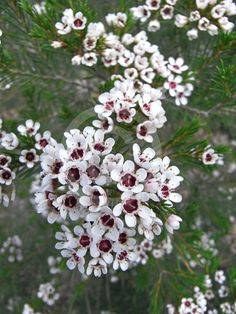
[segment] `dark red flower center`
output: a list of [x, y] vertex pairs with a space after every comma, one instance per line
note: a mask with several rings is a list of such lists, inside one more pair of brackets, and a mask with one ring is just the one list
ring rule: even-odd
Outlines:
[[65, 206], [71, 208], [75, 207], [75, 206], [77, 203], [77, 199], [72, 195], [67, 197], [66, 196], [65, 202]]
[[74, 21], [74, 25], [77, 27], [81, 27], [83, 25], [83, 21], [81, 19], [77, 19]]
[[147, 132], [147, 128], [145, 126], [141, 126], [139, 130], [139, 134], [144, 137], [145, 135], [146, 137]]
[[84, 247], [86, 247], [90, 245], [91, 240], [89, 236], [87, 235], [82, 235], [79, 240], [80, 245]]
[[100, 202], [100, 198], [101, 194], [98, 190], [94, 190], [92, 194], [91, 199], [93, 204], [98, 206]]
[[31, 161], [33, 161], [35, 158], [35, 154], [33, 152], [30, 152], [26, 153], [26, 158], [25, 156], [26, 160]]
[[100, 173], [100, 169], [94, 165], [92, 165], [88, 167], [86, 173], [87, 171], [87, 175], [91, 178], [96, 178], [98, 177]]
[[169, 84], [171, 89], [175, 89], [177, 85], [175, 82], [170, 82]]
[[126, 200], [123, 206], [126, 212], [128, 213], [132, 213], [136, 211], [137, 211], [138, 207], [138, 201], [135, 199], [128, 199], [130, 200]]
[[111, 228], [114, 226], [114, 219], [109, 215], [104, 215], [101, 217], [101, 221], [104, 226]]
[[8, 161], [6, 157], [0, 157], [0, 165], [2, 166], [6, 165]]
[[112, 246], [110, 241], [106, 239], [107, 240], [101, 240], [99, 244], [99, 247], [100, 251], [101, 251], [105, 253], [109, 252], [111, 250]]
[[77, 160], [83, 157], [84, 153], [84, 150], [82, 149], [76, 148], [72, 151], [71, 156], [71, 158], [75, 160]]
[[39, 145], [42, 147], [46, 147], [48, 145], [48, 141], [44, 138], [42, 138], [41, 140], [40, 138]]
[[6, 170], [6, 172], [5, 170], [2, 174], [2, 178], [5, 180], [6, 180], [10, 179], [12, 175], [11, 176], [11, 172]]
[[105, 146], [100, 143], [96, 143], [94, 146], [94, 149], [100, 152], [103, 152], [105, 150]]
[[124, 120], [128, 120], [130, 116], [130, 112], [126, 109], [123, 109], [119, 111], [119, 115], [120, 119]]
[[131, 187], [135, 186], [136, 182], [136, 178], [132, 175], [128, 173], [126, 174], [123, 176], [122, 176], [121, 180], [122, 184], [126, 187]]
[[126, 243], [128, 238], [127, 233], [123, 232], [119, 235], [119, 239], [118, 239], [121, 244], [125, 244]]
[[59, 161], [56, 161], [53, 165], [52, 170], [54, 174], [58, 174], [60, 170], [60, 169], [63, 165], [63, 163]]
[[170, 193], [169, 194], [169, 189], [167, 185], [164, 185], [161, 189], [161, 190], [163, 197], [167, 198], [168, 197]]
[[78, 168], [70, 168], [68, 172], [68, 177], [67, 175], [68, 179], [72, 182], [75, 182], [79, 180], [80, 178], [80, 173]]

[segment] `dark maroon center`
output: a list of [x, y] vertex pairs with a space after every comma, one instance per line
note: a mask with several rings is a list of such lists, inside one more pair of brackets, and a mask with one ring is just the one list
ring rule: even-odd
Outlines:
[[100, 143], [98, 143], [94, 145], [94, 149], [100, 152], [103, 152], [105, 150], [105, 146]]
[[171, 11], [171, 9], [169, 8], [165, 8], [163, 11], [165, 15], [170, 15]]
[[29, 153], [26, 153], [26, 160], [31, 161], [33, 161], [35, 158], [35, 154], [31, 152], [27, 152]]
[[176, 84], [175, 82], [170, 82], [170, 84], [169, 84], [171, 89], [175, 89], [177, 85]]
[[39, 143], [41, 147], [46, 147], [48, 145], [48, 141], [45, 139], [40, 139]]
[[7, 180], [11, 178], [11, 172], [6, 170], [6, 172], [5, 170], [2, 174], [2, 178], [5, 180]]
[[1, 157], [0, 160], [0, 165], [2, 166], [6, 165], [8, 161], [6, 157]]
[[167, 185], [164, 185], [161, 189], [163, 197], [168, 197], [169, 195], [169, 189]]
[[109, 215], [104, 215], [101, 217], [101, 221], [104, 226], [111, 228], [114, 226], [114, 219]]
[[82, 158], [84, 154], [84, 153], [83, 149], [80, 149], [76, 148], [76, 150], [75, 148], [71, 154], [71, 158], [76, 160]]
[[132, 213], [136, 211], [137, 211], [138, 207], [138, 201], [135, 199], [129, 199], [128, 201], [127, 199], [123, 206], [126, 212], [128, 213]]
[[109, 123], [107, 119], [103, 121], [102, 124], [103, 129], [106, 130], [109, 128]]
[[139, 132], [140, 135], [142, 136], [146, 136], [147, 132], [147, 128], [145, 126], [141, 126]]
[[106, 101], [105, 108], [105, 109], [109, 111], [113, 109], [114, 105], [114, 102], [112, 101], [108, 101], [107, 103]]
[[74, 21], [74, 25], [77, 27], [81, 27], [83, 25], [83, 21], [81, 19], [77, 19]]
[[125, 244], [127, 242], [127, 238], [128, 238], [126, 233], [124, 232], [119, 235], [119, 239], [118, 239], [121, 244]]
[[88, 167], [87, 170], [87, 175], [91, 178], [97, 178], [99, 176], [100, 172], [99, 168], [94, 165], [92, 165]]
[[122, 251], [118, 256], [118, 260], [122, 261], [122, 260], [126, 259], [128, 253], [126, 252], [128, 251]]
[[132, 175], [128, 173], [126, 174], [123, 176], [122, 175], [121, 181], [123, 185], [127, 187], [131, 187], [135, 186], [136, 182], [136, 178]]
[[211, 154], [207, 154], [206, 157], [206, 159], [208, 162], [212, 160], [212, 155]]
[[101, 240], [99, 244], [99, 248], [102, 252], [106, 253], [110, 251], [112, 247], [111, 243], [110, 241], [106, 239], [107, 240]]
[[97, 190], [93, 191], [93, 193], [91, 199], [93, 204], [98, 206], [100, 202], [100, 198], [101, 194], [98, 190]]
[[68, 179], [72, 182], [75, 182], [79, 180], [80, 178], [80, 173], [78, 168], [70, 168], [68, 172], [68, 177], [67, 175]]
[[191, 305], [192, 304], [188, 301], [186, 301], [185, 304], [186, 307], [190, 307]]
[[65, 206], [71, 208], [75, 207], [75, 206], [77, 203], [77, 199], [72, 195], [68, 197], [65, 199]]
[[72, 255], [73, 259], [78, 263], [80, 262], [80, 257], [75, 253], [77, 252], [73, 252]]
[[179, 66], [175, 64], [173, 67], [174, 68], [177, 70], [181, 69], [180, 68]]
[[130, 116], [130, 112], [126, 109], [123, 109], [119, 111], [119, 115], [120, 119], [124, 120], [128, 120]]
[[143, 106], [143, 107], [146, 111], [150, 111], [150, 104], [145, 103]]
[[81, 246], [85, 247], [89, 246], [91, 241], [89, 236], [87, 235], [82, 235], [80, 238], [79, 242]]
[[60, 169], [63, 165], [63, 163], [59, 161], [56, 161], [53, 166], [53, 170], [52, 168], [53, 173], [58, 174], [60, 170]]

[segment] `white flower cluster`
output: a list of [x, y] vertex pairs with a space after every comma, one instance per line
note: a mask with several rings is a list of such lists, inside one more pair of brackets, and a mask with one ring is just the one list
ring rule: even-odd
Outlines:
[[[152, 84], [156, 78], [163, 78], [163, 83], [159, 84], [160, 91], [169, 91], [169, 95], [175, 98], [176, 105], [186, 105], [189, 97], [193, 90], [193, 86], [190, 82], [193, 78], [187, 75], [185, 79], [180, 74], [188, 70], [188, 66], [184, 64], [184, 60], [180, 58], [175, 59], [171, 56], [167, 61], [160, 52], [157, 45], [152, 45], [148, 40], [146, 32], [142, 31], [135, 35], [126, 32], [121, 38], [113, 33], [105, 33], [105, 27], [101, 22], [97, 23], [91, 23], [86, 26], [86, 19], [80, 11], [74, 15], [72, 9], [68, 9], [64, 11], [62, 23], [55, 23], [59, 34], [64, 35], [72, 31], [82, 30], [73, 26], [77, 20], [76, 16], [80, 16], [79, 19], [84, 21], [82, 24], [83, 29], [86, 27], [86, 35], [84, 36], [83, 45], [80, 50], [80, 54], [78, 54], [72, 58], [72, 64], [77, 65], [82, 64], [91, 67], [98, 63], [98, 57], [106, 68], [113, 67], [122, 67], [122, 75], [113, 75], [111, 79], [127, 80], [132, 81], [137, 88], [141, 88], [144, 83]], [[108, 25], [120, 27], [124, 24], [127, 19], [127, 15], [121, 13], [109, 14], [106, 18]], [[54, 41], [51, 45], [55, 48], [65, 47], [64, 41]], [[98, 50], [100, 41], [103, 43], [103, 48]], [[65, 27], [67, 24], [69, 28]]]
[[[93, 127], [87, 127], [81, 132], [77, 128], [65, 133], [66, 141], [66, 146], [54, 142], [46, 146], [41, 157], [42, 174], [41, 191], [36, 193], [37, 211], [48, 216], [48, 223], [53, 223], [59, 219], [66, 219], [68, 215], [72, 221], [80, 221], [80, 225], [75, 226], [73, 234], [66, 226], [62, 227], [63, 232], [55, 235], [60, 242], [55, 247], [62, 250], [62, 256], [68, 257], [67, 266], [71, 269], [78, 267], [80, 272], [84, 273], [85, 259], [88, 255], [87, 275], [93, 272], [98, 276], [107, 272], [107, 264], [113, 263], [113, 268], [127, 269], [130, 261], [134, 260], [135, 234], [137, 233], [149, 240], [153, 240], [155, 235], [160, 235], [162, 223], [153, 210], [151, 203], [166, 202], [170, 207], [173, 201], [177, 203], [181, 201], [181, 195], [174, 191], [180, 184], [183, 178], [179, 176], [179, 168], [170, 165], [170, 160], [167, 156], [163, 159], [155, 157], [155, 151], [151, 148], [147, 148], [142, 152], [137, 143], [133, 145], [133, 160], [125, 160], [121, 154], [110, 154], [116, 141], [112, 138], [105, 139], [105, 133], [100, 129], [96, 131]], [[172, 226], [168, 231], [179, 228], [179, 217], [174, 215], [174, 219], [169, 217], [166, 224]]]
[[135, 7], [130, 9], [134, 17], [142, 23], [146, 22], [150, 19], [149, 23], [147, 28], [149, 32], [155, 32], [159, 30], [161, 26], [160, 19], [165, 20], [169, 20], [174, 19], [175, 26], [179, 28], [183, 28], [187, 29], [187, 35], [190, 40], [197, 39], [199, 31], [209, 32], [207, 33], [212, 36], [218, 35], [221, 30], [226, 33], [228, 33], [232, 31], [234, 27], [234, 23], [229, 21], [229, 17], [236, 15], [236, 5], [233, 0], [224, 0], [220, 1], [214, 0], [197, 0], [193, 1], [192, 11], [185, 14], [175, 14], [175, 4], [184, 4], [184, 0], [166, 0], [164, 6], [161, 2], [161, 0], [146, 0], [146, 4]]
[[[51, 133], [49, 131], [45, 131], [42, 135], [38, 133], [40, 126], [39, 122], [34, 122], [30, 119], [25, 122], [25, 125], [19, 125], [17, 129], [19, 133], [18, 137], [15, 133], [11, 132], [10, 133], [6, 132], [2, 129], [2, 125], [3, 121], [0, 118], [0, 148], [2, 149], [3, 153], [0, 154], [0, 204], [2, 203], [6, 208], [9, 204], [10, 200], [14, 200], [15, 196], [15, 187], [13, 182], [16, 178], [16, 171], [22, 169], [23, 167], [32, 168], [39, 162], [39, 156], [44, 148], [50, 143], [54, 141], [51, 137]], [[25, 141], [26, 138], [30, 140]]]
[[205, 288], [203, 292], [199, 287], [195, 287], [193, 296], [188, 298], [183, 298], [177, 310], [171, 303], [166, 306], [168, 314], [191, 314], [195, 313], [200, 314], [206, 313], [211, 314], [225, 313], [226, 314], [236, 314], [236, 301], [232, 304], [225, 299], [229, 296], [229, 288], [226, 284], [226, 277], [224, 271], [219, 270], [214, 273], [214, 280], [211, 279], [209, 275], [205, 276], [204, 286]]
[[22, 242], [19, 236], [17, 235], [13, 235], [15, 236], [8, 237], [3, 243], [1, 248], [0, 249], [0, 254], [7, 254], [8, 256], [8, 260], [10, 263], [19, 262], [23, 260], [22, 247]]
[[47, 282], [49, 283], [41, 284], [40, 285], [37, 294], [38, 298], [42, 299], [43, 302], [50, 306], [54, 305], [56, 301], [60, 298], [60, 294], [56, 292], [55, 288], [52, 282]]
[[172, 253], [173, 249], [172, 242], [171, 244], [171, 239], [168, 235], [166, 238], [159, 243], [158, 244], [152, 241], [144, 239], [140, 244], [141, 245], [136, 245], [135, 249], [136, 259], [133, 264], [135, 266], [139, 264], [145, 265], [146, 264], [148, 260], [150, 255], [152, 255], [155, 259], [159, 259], [163, 257]]

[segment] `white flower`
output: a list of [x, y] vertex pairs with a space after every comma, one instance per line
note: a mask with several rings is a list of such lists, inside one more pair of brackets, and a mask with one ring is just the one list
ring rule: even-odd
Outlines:
[[63, 249], [73, 248], [74, 244], [74, 240], [72, 232], [69, 229], [69, 228], [64, 225], [61, 226], [62, 232], [56, 232], [55, 237], [59, 242], [56, 243], [55, 248], [60, 250]]
[[171, 57], [168, 59], [169, 63], [168, 65], [167, 65], [169, 69], [173, 72], [177, 74], [180, 74], [185, 71], [188, 70], [188, 66], [186, 65], [184, 65], [184, 59], [182, 58], [177, 58], [175, 61], [175, 59]]
[[99, 22], [97, 23], [90, 23], [88, 26], [87, 31], [87, 35], [89, 35], [94, 36], [98, 38], [99, 37], [105, 33], [105, 28], [103, 24], [104, 23]]
[[209, 35], [213, 36], [218, 35], [218, 27], [216, 25], [212, 24], [211, 23], [208, 27], [207, 32], [208, 30]]
[[39, 150], [43, 150], [52, 140], [51, 136], [51, 132], [49, 131], [44, 131], [43, 135], [42, 135], [38, 133], [35, 135], [36, 145], [35, 143], [35, 148]]
[[111, 177], [114, 181], [118, 182], [117, 186], [120, 191], [131, 191], [134, 193], [140, 193], [143, 189], [143, 183], [147, 175], [146, 171], [145, 170], [141, 168], [137, 170], [135, 170], [135, 165], [132, 161], [128, 160], [126, 160], [121, 169], [113, 169], [111, 172]]
[[168, 20], [173, 18], [174, 14], [174, 7], [170, 5], [165, 5], [160, 11], [161, 15], [164, 20]]
[[85, 40], [84, 38], [83, 45], [85, 50], [90, 51], [96, 48], [97, 41], [97, 37], [92, 35], [86, 35]]
[[70, 249], [65, 249], [61, 251], [61, 255], [64, 257], [65, 257], [69, 258], [66, 263], [67, 267], [71, 270], [77, 267], [80, 272], [83, 273], [84, 273], [84, 264], [85, 262], [84, 257], [79, 255], [79, 250], [77, 253], [76, 250]]
[[69, 161], [63, 165], [60, 169], [58, 177], [59, 182], [63, 185], [69, 184], [68, 185], [75, 191], [79, 190], [79, 185], [84, 186], [88, 184], [88, 179], [86, 174], [85, 173], [87, 165], [86, 161], [81, 161], [77, 160], [75, 161]]
[[207, 31], [208, 28], [210, 24], [210, 21], [205, 17], [204, 17], [200, 19], [198, 23], [198, 26], [199, 30], [203, 31]]
[[114, 123], [112, 119], [109, 117], [105, 117], [101, 114], [98, 114], [98, 118], [101, 120], [94, 120], [92, 123], [94, 127], [101, 129], [104, 133], [104, 134], [109, 133], [113, 130]]
[[148, 169], [150, 165], [150, 161], [154, 158], [156, 153], [155, 152], [152, 148], [146, 148], [142, 153], [138, 144], [136, 142], [133, 146], [133, 156], [134, 160], [137, 165], [146, 169]]
[[74, 15], [73, 22], [71, 23], [71, 27], [76, 30], [80, 30], [84, 29], [86, 25], [87, 19], [83, 14], [82, 12], [78, 12]]
[[142, 70], [141, 69], [140, 75], [141, 79], [147, 83], [150, 84], [152, 83], [156, 75], [152, 68], [150, 67]]
[[223, 285], [218, 289], [218, 293], [220, 298], [224, 298], [228, 296], [229, 294], [229, 288]]
[[209, 0], [196, 0], [196, 5], [198, 9], [202, 9], [202, 10], [206, 8], [208, 6]]
[[55, 25], [55, 26], [57, 29], [58, 34], [63, 35], [65, 35], [71, 32], [72, 28], [71, 27], [71, 23], [73, 19], [74, 16], [73, 11], [72, 9], [67, 9], [63, 12], [63, 16], [61, 20], [63, 22], [57, 22]]
[[218, 21], [220, 25], [224, 32], [228, 33], [232, 31], [234, 27], [234, 23], [230, 22], [229, 22], [227, 17], [223, 17], [219, 19], [218, 20]]
[[154, 10], [154, 11], [159, 9], [160, 7], [161, 0], [146, 0], [146, 5], [148, 6], [149, 10]]
[[198, 30], [195, 28], [188, 30], [186, 34], [187, 34], [189, 40], [193, 40], [197, 38], [198, 38]]
[[91, 233], [94, 239], [99, 239], [104, 235], [109, 239], [113, 241], [117, 241], [119, 238], [120, 232], [123, 228], [123, 224], [122, 220], [114, 216], [112, 210], [108, 207], [105, 206], [100, 209], [100, 211], [96, 213], [92, 213], [88, 214], [86, 218], [88, 222], [93, 222], [92, 228], [91, 229]]
[[133, 63], [135, 56], [135, 54], [126, 49], [124, 49], [120, 55], [119, 60], [118, 58], [118, 63], [123, 67], [127, 67], [131, 65]]
[[113, 269], [116, 270], [120, 268], [122, 271], [126, 271], [128, 269], [130, 262], [134, 262], [136, 259], [136, 254], [134, 252], [130, 252], [125, 250], [124, 251], [120, 251], [120, 252], [116, 254], [113, 264]]
[[154, 122], [152, 121], [145, 121], [145, 122], [138, 125], [136, 130], [136, 134], [138, 139], [144, 140], [149, 143], [153, 142], [153, 137], [154, 136], [150, 135], [156, 133], [156, 127]]
[[96, 53], [92, 52], [88, 53], [85, 53], [82, 57], [81, 62], [82, 64], [90, 67], [96, 64], [97, 62], [97, 58]]
[[96, 238], [97, 242], [94, 241], [91, 245], [91, 249], [90, 250], [91, 256], [95, 258], [101, 256], [103, 259], [107, 264], [111, 264], [113, 261], [113, 254], [112, 256], [113, 248], [113, 242], [109, 239], [106, 237], [101, 238], [103, 239], [97, 239]]
[[183, 85], [179, 84], [182, 82], [182, 77], [178, 75], [176, 76], [175, 77], [172, 73], [168, 78], [166, 82], [164, 84], [164, 88], [169, 91], [170, 96], [174, 97], [178, 94], [177, 93], [183, 92], [184, 88]]
[[17, 137], [14, 133], [5, 133], [1, 139], [1, 146], [5, 148], [7, 150], [13, 150], [19, 145], [19, 141]]
[[191, 96], [193, 89], [193, 85], [190, 83], [188, 83], [184, 85], [184, 89], [183, 92], [181, 92], [177, 93], [175, 100], [176, 105], [178, 106], [182, 105], [186, 105], [188, 103], [188, 99], [187, 97]]
[[215, 272], [215, 276], [214, 278], [217, 283], [222, 284], [225, 282], [226, 278], [226, 277], [223, 270], [220, 270]]
[[160, 22], [157, 20], [153, 20], [149, 22], [148, 27], [149, 28], [147, 28], [149, 32], [155, 32], [159, 30], [160, 28]]
[[124, 44], [126, 46], [131, 45], [134, 41], [135, 40], [133, 36], [131, 34], [127, 33], [126, 33], [122, 36], [121, 40], [122, 44]]
[[148, 67], [149, 65], [149, 63], [147, 57], [142, 57], [144, 56], [137, 55], [135, 59], [134, 64], [135, 68], [140, 71]]
[[85, 195], [88, 195], [86, 196], [81, 196], [79, 201], [81, 202], [79, 203], [85, 207], [89, 207], [87, 208], [92, 212], [94, 212], [99, 211], [101, 207], [105, 205], [107, 202], [107, 196], [105, 190], [103, 189], [99, 186], [84, 186], [82, 190]]
[[24, 306], [22, 314], [42, 314], [38, 312], [36, 313], [32, 307], [28, 304], [24, 304]]
[[213, 18], [218, 19], [224, 16], [226, 10], [224, 6], [220, 4], [219, 4], [215, 6], [214, 6], [211, 11], [211, 14]]
[[42, 14], [46, 12], [46, 2], [44, 1], [40, 2], [42, 3], [37, 3], [33, 5], [33, 9], [39, 14]]
[[0, 184], [11, 185], [13, 180], [17, 177], [16, 176], [15, 172], [12, 172], [10, 168], [5, 167], [1, 167], [0, 165]]
[[219, 157], [217, 153], [215, 153], [214, 149], [206, 147], [208, 148], [203, 152], [202, 157], [202, 162], [207, 165], [212, 165], [216, 163]]
[[125, 69], [124, 73], [124, 77], [127, 79], [134, 80], [138, 77], [138, 71], [134, 68], [127, 68], [129, 69]]
[[116, 14], [111, 14], [111, 13], [109, 14], [105, 17], [106, 21], [109, 26], [114, 26], [119, 28], [123, 28], [125, 25], [127, 21], [127, 15], [124, 13], [119, 12]]
[[39, 289], [37, 293], [38, 298], [42, 299], [42, 301], [46, 303], [46, 304], [50, 306], [54, 305], [55, 302], [59, 299], [60, 295], [59, 293], [56, 293], [56, 291], [52, 283], [48, 282], [49, 283], [41, 284], [40, 283]]
[[137, 223], [137, 218], [142, 218], [145, 222], [146, 225], [151, 224], [152, 220], [152, 213], [150, 209], [146, 206], [142, 204], [142, 202], [146, 202], [150, 199], [147, 193], [140, 193], [136, 195], [131, 194], [133, 193], [129, 193], [125, 192], [127, 193], [123, 193], [122, 198], [121, 196], [122, 203], [117, 204], [114, 208], [113, 211], [116, 216], [120, 216], [123, 212], [125, 215], [125, 221], [127, 226], [130, 227], [135, 227]]
[[94, 275], [95, 277], [99, 277], [103, 274], [107, 274], [107, 265], [105, 261], [101, 258], [93, 258], [88, 264], [87, 270], [86, 273], [87, 275], [91, 275], [94, 271]]
[[7, 167], [8, 167], [11, 162], [11, 160], [12, 160], [10, 156], [8, 156], [1, 154], [0, 157], [0, 168]]
[[101, 130], [100, 129], [96, 131], [94, 135], [94, 139], [89, 143], [90, 148], [93, 153], [99, 155], [106, 155], [110, 153], [115, 143], [115, 140], [112, 138], [104, 139], [105, 135], [105, 133]]
[[40, 127], [40, 123], [39, 122], [35, 122], [34, 124], [33, 120], [30, 119], [25, 122], [25, 125], [19, 125], [17, 129], [20, 134], [24, 136], [32, 136], [36, 135], [36, 134]]
[[79, 196], [77, 193], [71, 192], [67, 192], [67, 193], [58, 197], [53, 202], [53, 204], [60, 212], [61, 217], [65, 220], [68, 212], [70, 219], [74, 221], [78, 219], [80, 215], [80, 210], [79, 212], [80, 207], [79, 202]]
[[175, 25], [180, 28], [184, 27], [188, 22], [189, 19], [187, 19], [189, 18], [185, 16], [180, 14], [176, 14], [175, 17]]
[[79, 55], [75, 55], [77, 56], [74, 56], [71, 60], [72, 65], [80, 65], [82, 60], [82, 57]]
[[200, 13], [198, 12], [200, 11], [195, 10], [197, 11], [191, 11], [189, 18], [190, 23], [191, 22], [198, 21], [201, 17]]
[[58, 48], [62, 48], [64, 44], [62, 43], [64, 42], [56, 41], [52, 41], [51, 46], [56, 49]]
[[116, 118], [117, 122], [131, 123], [133, 120], [134, 115], [135, 117], [136, 111], [134, 108], [131, 108], [130, 104], [125, 102], [118, 102], [115, 104]]
[[174, 233], [174, 230], [178, 230], [180, 227], [180, 222], [182, 222], [182, 220], [179, 216], [172, 214], [168, 217], [168, 218], [166, 222], [165, 221], [165, 226], [168, 232], [172, 234]]
[[150, 8], [148, 6], [144, 5], [142, 6], [140, 6], [132, 8], [130, 10], [134, 16], [134, 18], [138, 19], [143, 23], [150, 17], [151, 13], [149, 10]]
[[20, 155], [19, 160], [21, 163], [25, 163], [28, 168], [33, 168], [35, 164], [35, 163], [39, 161], [39, 156], [37, 154], [35, 149], [32, 149], [28, 150], [22, 150], [21, 153], [21, 157]]

